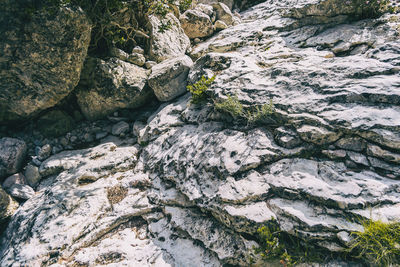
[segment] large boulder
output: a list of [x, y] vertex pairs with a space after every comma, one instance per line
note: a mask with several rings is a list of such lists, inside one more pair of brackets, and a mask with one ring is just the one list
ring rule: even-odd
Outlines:
[[13, 138], [5, 137], [0, 139], [0, 179], [7, 177], [7, 176], [18, 172], [22, 166], [22, 164], [25, 159], [26, 154], [27, 150], [27, 147], [24, 141]]
[[[149, 18], [149, 22], [148, 26], [151, 33], [151, 37], [149, 41], [149, 54], [152, 60], [159, 62], [171, 58], [177, 57], [185, 54], [186, 50], [190, 47], [190, 41], [183, 30], [179, 21], [173, 14], [169, 13], [163, 18], [159, 18], [158, 16], [152, 15]], [[169, 26], [164, 29], [166, 25], [171, 25]]]
[[163, 101], [169, 101], [186, 92], [187, 77], [190, 69], [194, 62], [187, 56], [183, 56], [181, 57], [167, 60], [157, 65], [152, 68], [152, 73], [149, 78], [149, 85], [153, 90], [158, 100]]
[[151, 91], [146, 85], [149, 71], [135, 65], [115, 58], [111, 58], [107, 60], [103, 60], [95, 58], [88, 58], [85, 64], [85, 68], [82, 74], [81, 80], [76, 92], [77, 100], [80, 107], [84, 115], [87, 119], [94, 120], [110, 114], [118, 109], [125, 108], [136, 108], [146, 103], [152, 95]]
[[29, 8], [32, 4], [30, 0], [20, 1], [6, 0], [1, 3], [2, 7], [0, 13], [0, 33], [2, 37], [0, 41], [0, 122], [4, 122], [26, 118], [55, 105], [72, 91], [78, 83], [82, 65], [86, 56], [90, 40], [91, 27], [90, 22], [81, 9], [77, 8], [63, 7], [53, 10], [42, 9], [36, 12]]
[[209, 16], [202, 12], [198, 10], [188, 10], [182, 14], [180, 18], [181, 25], [184, 30], [186, 35], [191, 39], [201, 37], [206, 37], [212, 35], [213, 31], [213, 25], [211, 21]]

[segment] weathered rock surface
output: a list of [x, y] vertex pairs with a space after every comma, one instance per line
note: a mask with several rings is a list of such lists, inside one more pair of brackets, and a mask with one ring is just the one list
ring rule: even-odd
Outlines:
[[19, 206], [17, 202], [13, 199], [0, 187], [0, 231], [3, 231], [6, 225], [6, 221], [14, 214]]
[[[164, 19], [160, 19], [160, 18], [154, 15], [149, 17], [149, 29], [151, 33], [150, 43], [149, 47], [149, 54], [152, 60], [157, 61], [158, 63], [167, 59], [178, 57], [184, 55], [187, 50], [190, 46], [190, 41], [182, 28], [180, 23], [178, 19], [172, 14], [168, 13]], [[171, 26], [167, 29], [162, 29], [163, 23], [167, 24], [169, 22]]]
[[86, 118], [92, 120], [106, 116], [121, 108], [136, 108], [146, 103], [152, 95], [150, 89], [145, 85], [149, 74], [147, 70], [130, 63], [122, 61], [116, 58], [112, 58], [106, 61], [94, 58], [88, 58], [85, 64], [85, 69], [82, 75], [81, 80], [76, 92], [77, 100], [80, 107]]
[[188, 37], [192, 39], [199, 37], [206, 37], [212, 35], [213, 31], [214, 31], [212, 23], [210, 17], [206, 14], [198, 10], [188, 10], [181, 15], [180, 20], [182, 27]]
[[22, 166], [22, 164], [25, 159], [27, 147], [24, 141], [13, 138], [5, 137], [0, 139], [0, 179], [7, 177], [7, 176], [18, 172]]
[[152, 72], [150, 76], [148, 81], [149, 85], [153, 90], [158, 100], [163, 101], [169, 101], [186, 92], [187, 77], [190, 69], [193, 65], [193, 61], [187, 56], [181, 56], [181, 57], [170, 59], [163, 62], [157, 65], [152, 68]]
[[400, 95], [398, 19], [398, 15], [385, 15], [379, 18], [353, 22], [359, 11], [356, 7], [332, 0], [304, 1], [293, 6], [292, 1], [270, 1], [256, 6], [241, 15], [244, 23], [224, 30], [195, 48], [191, 56], [198, 59], [187, 77], [193, 82], [203, 75], [217, 75], [209, 91], [215, 102], [235, 94], [246, 110], [273, 101], [275, 111], [266, 119], [254, 124], [229, 118], [215, 109], [212, 101], [198, 105], [191, 103], [189, 93], [172, 102], [163, 103], [151, 116], [133, 122], [133, 131], [140, 145], [120, 147], [110, 143], [83, 150], [62, 152], [47, 159], [40, 167], [40, 175], [47, 178], [38, 185], [36, 194], [18, 209], [2, 238], [0, 249], [0, 265], [45, 265], [58, 264], [62, 266], [111, 264], [119, 265], [214, 266], [232, 265], [249, 266], [253, 251], [257, 228], [267, 224], [276, 224], [287, 235], [314, 248], [324, 249], [334, 260], [322, 266], [361, 266], [340, 259], [340, 253], [348, 248], [352, 231], [362, 231], [361, 219], [400, 220], [400, 170], [399, 166], [400, 144]]
[[29, 11], [28, 1], [17, 1], [7, 0], [2, 2], [2, 7], [0, 13], [0, 33], [2, 37], [0, 43], [0, 122], [4, 122], [26, 118], [55, 105], [70, 93], [78, 83], [81, 70], [89, 46], [91, 27], [90, 22], [82, 10], [63, 7], [51, 14], [43, 10], [36, 12]]

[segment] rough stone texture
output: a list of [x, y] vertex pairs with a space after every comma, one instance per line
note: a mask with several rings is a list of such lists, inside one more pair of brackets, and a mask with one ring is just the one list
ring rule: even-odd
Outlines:
[[216, 31], [224, 30], [224, 29], [228, 28], [227, 24], [224, 22], [220, 20], [217, 20], [214, 25]]
[[217, 3], [215, 3], [212, 5], [216, 13], [216, 19], [221, 21], [228, 25], [233, 25], [234, 21], [233, 14], [232, 14], [230, 9], [228, 6], [221, 2]]
[[150, 43], [149, 54], [152, 60], [157, 61], [158, 63], [164, 60], [177, 57], [184, 55], [186, 51], [190, 46], [190, 41], [184, 32], [178, 19], [172, 14], [168, 13], [162, 21], [166, 24], [169, 20], [171, 24], [171, 28], [164, 31], [159, 31], [162, 24], [159, 17], [153, 15], [149, 17], [149, 29], [151, 33]]
[[18, 207], [19, 206], [17, 202], [13, 199], [0, 187], [0, 232], [5, 229], [6, 222], [16, 211]]
[[7, 190], [13, 186], [15, 184], [22, 184], [22, 185], [27, 183], [26, 177], [20, 173], [16, 173], [16, 174], [10, 176], [6, 178], [2, 185], [2, 188], [6, 190]]
[[25, 159], [27, 148], [25, 142], [21, 140], [13, 138], [5, 137], [0, 139], [0, 179], [1, 179], [10, 175], [18, 172], [22, 166], [22, 164]]
[[152, 72], [150, 76], [148, 81], [149, 85], [153, 90], [158, 100], [163, 101], [169, 101], [186, 92], [187, 77], [190, 69], [193, 65], [193, 61], [187, 56], [183, 56], [176, 58], [167, 60], [157, 65], [152, 68]]
[[[217, 75], [209, 91], [215, 102], [235, 94], [246, 110], [273, 101], [275, 112], [260, 122], [252, 124], [240, 119], [232, 120], [216, 110], [211, 100], [200, 105], [190, 103], [190, 94], [184, 95], [172, 102], [164, 103], [151, 115], [135, 120], [133, 131], [140, 145], [120, 147], [110, 143], [79, 151], [65, 151], [49, 158], [40, 166], [40, 174], [47, 178], [40, 183], [35, 196], [24, 203], [12, 219], [1, 240], [0, 265], [74, 265], [95, 266], [107, 264], [117, 266], [130, 265], [203, 266], [249, 266], [252, 252], [257, 229], [263, 225], [275, 223], [286, 234], [300, 243], [306, 242], [308, 247], [326, 249], [326, 255], [332, 255], [332, 261], [318, 265], [308, 263], [299, 266], [362, 266], [334, 257], [349, 248], [352, 231], [363, 231], [360, 219], [378, 219], [388, 222], [400, 220], [400, 170], [398, 161], [400, 152], [399, 61], [400, 42], [398, 35], [399, 22], [390, 15], [360, 21], [348, 20], [357, 17], [357, 7], [332, 0], [305, 0], [293, 5], [293, 1], [270, 0], [242, 14], [243, 23], [226, 29], [195, 48], [192, 57], [199, 58], [188, 75], [191, 82], [204, 75]], [[274, 266], [262, 262], [259, 266]]]
[[27, 182], [30, 186], [36, 186], [41, 179], [41, 178], [38, 167], [31, 164], [28, 164], [25, 169], [24, 174], [25, 177]]
[[212, 23], [210, 17], [206, 14], [200, 11], [196, 10], [188, 10], [180, 16], [180, 21], [181, 25], [187, 36], [191, 39], [202, 37], [206, 37], [212, 35], [213, 31], [214, 31]]
[[25, 200], [29, 199], [35, 195], [35, 190], [34, 192], [33, 188], [28, 185], [24, 184], [15, 184], [11, 186], [7, 191], [12, 197], [19, 199]]
[[231, 9], [233, 8], [234, 4], [235, 1], [233, 0], [197, 0], [198, 3], [207, 4], [212, 4], [220, 2], [224, 4], [230, 8]]
[[1, 37], [0, 47], [0, 122], [26, 118], [55, 105], [70, 93], [78, 83], [81, 70], [89, 46], [91, 25], [81, 9], [61, 8], [53, 14], [46, 12], [35, 12], [27, 16], [27, 3], [33, 1], [18, 1], [6, 0], [1, 3], [2, 7], [0, 14], [0, 33]]
[[131, 63], [125, 62], [115, 58], [112, 58], [106, 61], [94, 58], [89, 58], [86, 62], [79, 86], [78, 87], [76, 93], [78, 103], [85, 117], [92, 120], [106, 116], [121, 108], [135, 108], [140, 106], [147, 102], [151, 96], [151, 91], [146, 85], [146, 81], [148, 77], [148, 71]]

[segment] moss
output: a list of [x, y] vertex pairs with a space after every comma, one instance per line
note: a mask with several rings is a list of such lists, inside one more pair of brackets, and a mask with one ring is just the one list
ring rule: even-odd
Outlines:
[[364, 228], [364, 232], [353, 232], [352, 235], [354, 240], [349, 252], [357, 254], [358, 258], [362, 259], [368, 263], [372, 263], [379, 266], [389, 266], [400, 263], [400, 222], [385, 223], [380, 221], [365, 220], [362, 224]]

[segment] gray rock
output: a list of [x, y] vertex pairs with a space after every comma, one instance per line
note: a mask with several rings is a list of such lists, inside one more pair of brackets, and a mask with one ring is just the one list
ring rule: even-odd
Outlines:
[[324, 145], [335, 142], [341, 135], [341, 133], [338, 133], [330, 131], [322, 127], [317, 127], [308, 125], [304, 125], [297, 129], [296, 129], [301, 138], [306, 141], [309, 142], [319, 145]]
[[116, 136], [127, 133], [129, 130], [129, 124], [123, 121], [121, 121], [114, 125], [113, 124], [112, 130], [112, 134]]
[[[179, 21], [175, 16], [168, 12], [165, 19], [161, 19], [154, 15], [149, 16], [149, 29], [151, 33], [150, 45], [149, 52], [151, 59], [159, 63], [164, 60], [177, 57], [184, 55], [186, 51], [190, 46], [190, 41], [184, 32]], [[167, 23], [169, 20], [172, 25], [170, 29], [164, 31], [160, 30], [161, 25], [162, 27], [162, 22]]]
[[41, 179], [41, 178], [38, 167], [30, 164], [28, 164], [25, 168], [24, 175], [26, 179], [28, 184], [33, 187], [36, 186]]
[[25, 160], [27, 149], [27, 147], [24, 141], [14, 138], [4, 137], [0, 139], [0, 179], [12, 174], [17, 173], [21, 169], [23, 161]]
[[85, 64], [85, 68], [79, 85], [76, 92], [77, 100], [80, 107], [86, 118], [93, 120], [106, 116], [121, 108], [136, 108], [146, 103], [151, 96], [151, 91], [145, 86], [148, 75], [148, 71], [133, 64], [113, 58], [106, 61], [93, 58], [88, 58]]
[[38, 119], [37, 124], [38, 129], [41, 133], [47, 137], [56, 137], [61, 136], [72, 130], [75, 125], [74, 119], [69, 115], [63, 111], [55, 109], [57, 110], [52, 110], [48, 112], [42, 116]]
[[220, 31], [225, 29], [228, 28], [227, 24], [221, 20], [217, 20], [214, 24], [214, 27], [216, 31]]
[[91, 25], [89, 20], [81, 9], [68, 7], [62, 7], [53, 14], [44, 11], [32, 12], [30, 19], [26, 20], [26, 7], [24, 3], [7, 0], [2, 3], [0, 26], [0, 33], [2, 37], [0, 44], [0, 90], [1, 94], [0, 105], [0, 121], [23, 119], [37, 114], [41, 111], [54, 106], [65, 97], [70, 94], [78, 82], [83, 62], [86, 56], [90, 40]]
[[36, 154], [39, 160], [42, 161], [48, 158], [51, 154], [52, 150], [52, 146], [50, 144], [46, 144], [39, 148]]
[[207, 4], [204, 4], [199, 2], [195, 7], [195, 10], [201, 11], [203, 13], [207, 15], [211, 18], [213, 15], [214, 11], [212, 6]]
[[35, 195], [35, 191], [29, 185], [23, 184], [14, 184], [8, 189], [8, 193], [13, 197], [20, 199], [27, 200], [31, 198]]
[[2, 185], [2, 188], [6, 190], [8, 190], [15, 184], [19, 184], [23, 185], [27, 183], [26, 177], [20, 173], [16, 173], [16, 174], [10, 176], [5, 179]]
[[366, 147], [366, 142], [362, 138], [356, 137], [353, 137], [349, 138], [343, 138], [339, 140], [335, 143], [336, 146], [343, 149], [350, 150], [354, 151], [359, 152], [363, 151]]
[[196, 2], [210, 5], [212, 4], [220, 2], [224, 4], [231, 9], [233, 8], [234, 4], [234, 0], [199, 0]]
[[157, 65], [152, 68], [152, 73], [150, 76], [148, 81], [149, 85], [153, 90], [158, 100], [163, 101], [169, 101], [186, 92], [187, 76], [192, 65], [193, 65], [193, 61], [187, 56], [183, 56], [178, 58], [168, 60], [161, 63]]
[[181, 25], [187, 36], [191, 39], [202, 37], [206, 37], [212, 35], [214, 30], [213, 25], [208, 15], [198, 10], [186, 10], [180, 17], [180, 21]]
[[154, 61], [148, 61], [145, 63], [145, 67], [148, 69], [150, 69], [156, 65], [158, 64]]

